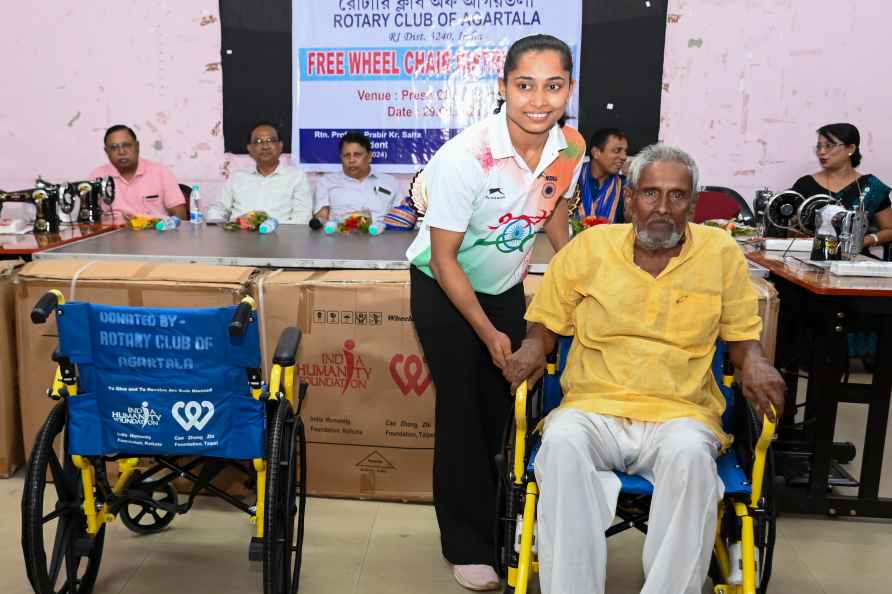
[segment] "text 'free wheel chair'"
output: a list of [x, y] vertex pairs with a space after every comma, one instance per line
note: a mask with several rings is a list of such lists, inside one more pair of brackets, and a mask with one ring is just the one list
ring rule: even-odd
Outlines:
[[[60, 344], [53, 358], [59, 364], [48, 396], [57, 402], [38, 434], [28, 464], [22, 501], [22, 547], [29, 580], [36, 594], [89, 594], [95, 585], [102, 556], [107, 523], [118, 517], [131, 531], [146, 535], [165, 529], [177, 514], [187, 513], [201, 491], [217, 496], [244, 512], [256, 523], [249, 547], [249, 558], [261, 562], [264, 594], [294, 594], [299, 586], [306, 494], [306, 440], [299, 410], [307, 389], [302, 384], [295, 395], [294, 382], [300, 332], [290, 327], [279, 337], [268, 384], [263, 383], [257, 315], [252, 298], [245, 297], [238, 306], [193, 309], [120, 307], [65, 301], [60, 291], [50, 291], [40, 299], [30, 314], [33, 322], [42, 324], [55, 313]], [[243, 501], [210, 483], [224, 468], [239, 467], [256, 486], [256, 503]], [[172, 482], [183, 477], [192, 483], [188, 500], [182, 504]], [[113, 461], [117, 466], [117, 477], [108, 471]], [[153, 459], [149, 464], [140, 464], [140, 457]]]
[[[718, 472], [725, 485], [725, 494], [718, 507], [717, 532], [710, 572], [716, 594], [765, 594], [770, 577], [775, 535], [775, 513], [772, 495], [773, 479], [773, 459], [769, 448], [776, 427], [766, 419], [759, 421], [755, 412], [741, 394], [735, 398], [736, 387], [733, 383], [733, 371], [726, 359], [726, 347], [719, 342], [713, 361], [712, 370], [726, 399], [726, 409], [723, 415], [723, 430], [735, 436], [734, 445], [716, 459]], [[525, 382], [516, 391], [514, 417], [506, 428], [504, 454], [497, 456], [497, 465], [502, 471], [501, 492], [496, 543], [498, 564], [507, 580], [506, 593], [526, 594], [531, 574], [538, 571], [536, 541], [536, 517], [539, 489], [534, 472], [536, 455], [541, 442], [541, 435], [535, 431], [539, 421], [560, 404], [563, 395], [560, 384], [560, 377], [572, 340], [566, 336], [559, 339], [558, 356], [550, 358], [545, 375], [529, 394]], [[641, 477], [616, 471], [622, 485], [617, 508], [618, 521], [606, 531], [608, 537], [631, 528], [647, 533], [649, 499], [653, 491], [652, 483]]]

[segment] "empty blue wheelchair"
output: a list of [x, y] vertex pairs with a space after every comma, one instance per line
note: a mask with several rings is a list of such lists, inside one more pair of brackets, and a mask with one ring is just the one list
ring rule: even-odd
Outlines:
[[[48, 397], [58, 401], [39, 432], [29, 460], [22, 500], [22, 547], [29, 581], [37, 594], [90, 594], [96, 581], [103, 550], [106, 524], [117, 517], [131, 530], [144, 535], [165, 529], [176, 515], [188, 512], [200, 492], [216, 495], [249, 515], [256, 524], [249, 547], [249, 558], [261, 562], [264, 594], [295, 594], [299, 584], [305, 512], [306, 448], [304, 427], [299, 414], [307, 386], [294, 390], [295, 368], [301, 333], [288, 327], [279, 338], [268, 384], [263, 383], [258, 326], [253, 300], [246, 297], [238, 306], [198, 309], [118, 307], [65, 301], [60, 291], [50, 291], [40, 299], [30, 314], [34, 323], [43, 324], [55, 312], [60, 344], [53, 357], [58, 366]], [[227, 467], [239, 467], [256, 486], [256, 501], [244, 502], [210, 483]], [[182, 504], [172, 482], [181, 477], [192, 482], [189, 498]], [[110, 462], [117, 463], [117, 479], [109, 472]], [[154, 459], [141, 465], [140, 458]]]
[[[719, 342], [713, 361], [713, 372], [726, 399], [726, 409], [723, 415], [724, 430], [735, 437], [734, 445], [716, 460], [719, 474], [725, 485], [725, 495], [719, 506], [717, 532], [710, 572], [716, 594], [765, 594], [770, 577], [775, 536], [775, 513], [772, 496], [773, 461], [769, 447], [776, 427], [766, 419], [760, 420], [742, 395], [736, 398], [732, 370], [726, 358], [726, 347]], [[530, 577], [538, 568], [535, 544], [536, 505], [539, 491], [534, 472], [536, 456], [542, 438], [535, 428], [549, 412], [558, 406], [563, 396], [560, 379], [572, 340], [561, 336], [556, 354], [549, 358], [545, 375], [530, 392], [525, 382], [518, 388], [515, 397], [515, 414], [505, 431], [505, 452], [497, 458], [497, 466], [503, 470], [496, 544], [497, 560], [506, 579], [506, 594], [526, 594]], [[606, 533], [608, 537], [632, 528], [647, 532], [649, 499], [653, 491], [652, 483], [641, 477], [616, 471], [622, 485], [617, 507], [618, 521]]]

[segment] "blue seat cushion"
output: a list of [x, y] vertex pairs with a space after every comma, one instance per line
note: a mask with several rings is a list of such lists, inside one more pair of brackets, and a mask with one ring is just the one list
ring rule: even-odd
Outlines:
[[[718, 473], [724, 484], [726, 495], [734, 494], [741, 495], [751, 494], [751, 487], [748, 479], [738, 461], [736, 451], [732, 448], [717, 458], [716, 462]], [[615, 471], [621, 482], [621, 493], [633, 495], [651, 495], [653, 491], [653, 485], [643, 477]], [[529, 445], [530, 455], [527, 472], [533, 476], [535, 465], [535, 460], [541, 445], [541, 437], [536, 433], [532, 438]]]

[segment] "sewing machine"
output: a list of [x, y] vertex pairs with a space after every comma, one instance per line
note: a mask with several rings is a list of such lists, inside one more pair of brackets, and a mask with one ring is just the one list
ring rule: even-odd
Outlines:
[[97, 224], [101, 222], [102, 214], [102, 202], [111, 206], [115, 196], [115, 185], [114, 180], [111, 176], [88, 181], [74, 182], [70, 184], [76, 188], [79, 201], [78, 223]]
[[111, 205], [114, 198], [115, 190], [113, 177], [104, 177], [92, 181], [66, 182], [54, 185], [38, 177], [33, 188], [8, 192], [0, 190], [0, 210], [3, 204], [10, 202], [33, 204], [36, 209], [34, 228], [34, 234], [59, 233], [60, 218], [59, 213], [70, 215], [74, 210], [76, 205], [80, 205], [76, 222], [94, 224], [101, 222], [101, 201]]
[[857, 205], [850, 211], [832, 197], [825, 195], [816, 195], [805, 201], [800, 209], [814, 214], [808, 215], [800, 215], [800, 226], [811, 231], [814, 238], [811, 256], [811, 260], [852, 260], [862, 253], [864, 238], [868, 230], [868, 216], [863, 203], [870, 188], [865, 188], [861, 194]]
[[862, 252], [864, 238], [868, 231], [868, 217], [863, 201], [870, 188], [866, 188], [859, 198], [859, 204], [853, 209], [848, 209], [833, 196], [826, 194], [817, 194], [807, 198], [790, 189], [776, 194], [767, 189], [758, 191], [753, 204], [762, 237], [783, 237], [805, 235], [813, 238], [811, 260], [851, 260]]

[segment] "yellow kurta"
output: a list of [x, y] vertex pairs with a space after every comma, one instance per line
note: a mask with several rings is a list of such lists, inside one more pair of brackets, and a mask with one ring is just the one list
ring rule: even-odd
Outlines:
[[728, 342], [760, 339], [761, 326], [757, 296], [751, 284], [745, 258], [734, 240], [723, 230], [689, 223], [682, 250], [656, 279], [636, 265], [633, 258], [634, 234], [631, 224], [596, 226], [580, 234], [553, 258], [536, 295], [526, 313], [527, 321], [540, 323], [555, 333], [574, 337], [561, 382], [565, 396], [560, 406], [655, 423], [683, 417], [694, 418], [712, 429], [727, 448], [732, 439], [721, 430], [721, 418], [726, 403], [710, 370], [717, 338]]

